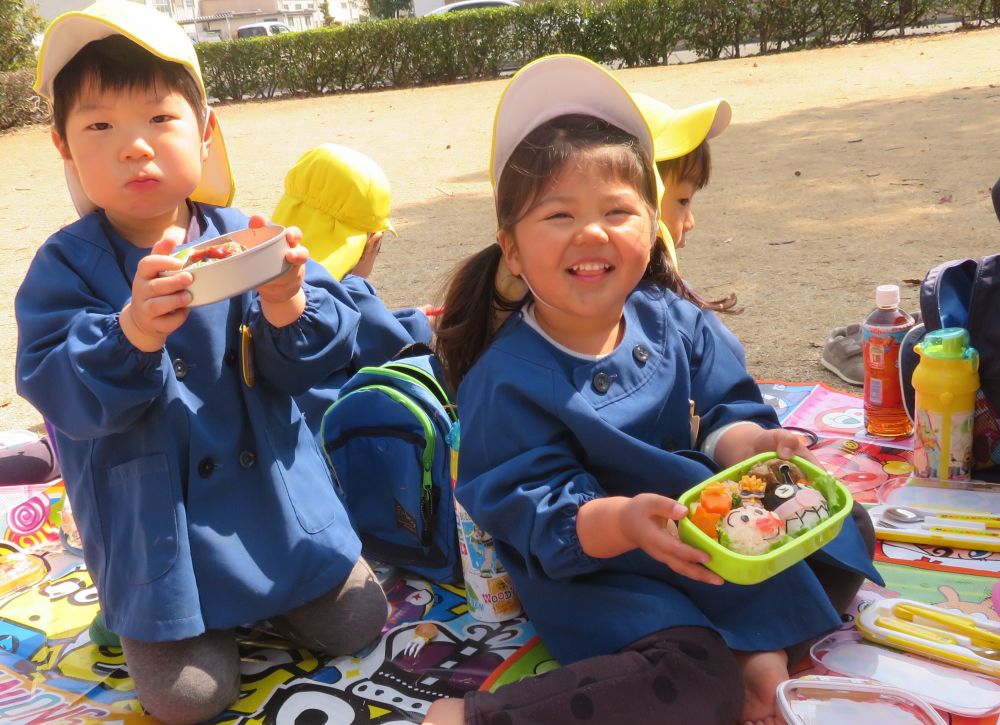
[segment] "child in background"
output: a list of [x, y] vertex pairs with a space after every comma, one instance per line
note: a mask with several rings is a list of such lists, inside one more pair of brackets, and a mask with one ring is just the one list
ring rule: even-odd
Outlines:
[[[693, 201], [696, 192], [708, 185], [711, 173], [711, 155], [708, 142], [728, 128], [732, 114], [730, 104], [723, 99], [715, 99], [678, 110], [642, 93], [632, 93], [633, 98], [647, 122], [653, 135], [655, 165], [663, 186], [663, 193], [659, 210], [661, 233], [673, 266], [679, 270], [676, 250], [686, 246], [687, 234], [694, 229]], [[741, 311], [736, 305], [736, 296], [732, 293], [719, 300], [705, 301], [691, 289], [693, 300], [703, 308], [709, 310], [706, 320], [732, 349], [741, 363], [745, 363], [745, 351], [737, 338], [713, 313], [720, 312], [735, 314]]]
[[81, 11], [65, 13], [48, 26], [39, 58], [35, 88], [54, 108], [53, 140], [64, 161], [68, 186], [81, 219], [52, 235], [39, 249], [14, 300], [19, 335], [16, 368], [18, 390], [54, 427], [65, 481], [108, 628], [120, 635], [127, 665], [143, 707], [163, 722], [200, 722], [220, 713], [239, 696], [240, 662], [233, 627], [266, 618], [293, 643], [327, 655], [355, 653], [377, 638], [389, 612], [384, 594], [366, 563], [317, 446], [292, 398], [352, 358], [359, 312], [344, 289], [308, 257], [297, 230], [288, 230], [290, 271], [251, 292], [217, 303], [190, 309], [190, 273], [159, 276], [183, 265], [169, 254], [181, 242], [207, 239], [263, 222], [226, 207], [233, 195], [232, 178], [217, 118], [208, 107], [195, 51], [183, 30], [166, 16], [126, 0], [102, 0]]
[[[694, 304], [679, 297], [665, 247], [657, 238], [657, 196], [650, 130], [628, 92], [604, 69], [578, 56], [552, 56], [535, 61], [517, 72], [501, 98], [495, 119], [491, 168], [499, 230], [498, 243], [466, 260], [451, 282], [438, 332], [439, 352], [458, 391], [462, 444], [456, 495], [476, 522], [491, 535], [537, 633], [563, 667], [501, 688], [434, 703], [425, 724], [510, 722], [713, 723], [777, 721], [775, 687], [788, 676], [788, 660], [802, 655], [811, 640], [835, 629], [865, 577], [882, 581], [872, 565], [871, 547], [852, 518], [822, 551], [755, 586], [729, 585], [704, 567], [708, 554], [679, 542], [675, 522], [687, 512], [674, 498], [719, 470], [763, 451], [813, 458], [793, 433], [782, 430], [751, 377]], [[530, 289], [522, 300], [500, 299], [494, 281], [505, 279], [504, 266]], [[513, 308], [498, 330], [494, 317]]]
[[314, 436], [318, 434], [324, 411], [335, 401], [342, 386], [360, 367], [384, 364], [407, 346], [416, 343], [430, 344], [432, 334], [426, 314], [415, 308], [405, 308], [390, 313], [367, 278], [371, 274], [384, 232], [395, 233], [389, 220], [391, 194], [388, 180], [374, 160], [355, 150], [335, 144], [323, 144], [306, 151], [286, 175], [283, 195], [276, 206], [272, 220], [287, 227], [294, 226], [302, 230], [304, 246], [340, 281], [361, 314], [352, 359], [307, 392], [295, 398]]

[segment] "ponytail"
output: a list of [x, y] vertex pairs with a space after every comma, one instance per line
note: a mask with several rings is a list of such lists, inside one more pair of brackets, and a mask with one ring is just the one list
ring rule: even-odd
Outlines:
[[500, 321], [523, 304], [524, 299], [512, 300], [506, 298], [497, 291], [496, 278], [502, 255], [500, 245], [495, 243], [468, 258], [458, 267], [451, 277], [444, 302], [444, 310], [438, 322], [436, 333], [436, 351], [443, 364], [447, 381], [454, 390], [491, 342]]

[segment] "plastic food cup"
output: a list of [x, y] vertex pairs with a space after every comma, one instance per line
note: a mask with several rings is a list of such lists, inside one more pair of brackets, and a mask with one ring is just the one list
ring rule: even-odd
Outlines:
[[[707, 535], [685, 516], [677, 523], [681, 540], [710, 554], [711, 559], [705, 566], [729, 582], [740, 584], [756, 584], [784, 570], [818, 550], [838, 534], [853, 505], [853, 499], [847, 488], [837, 479], [821, 468], [799, 457], [790, 459], [804, 473], [811, 484], [822, 493], [829, 507], [830, 515], [816, 526], [761, 555], [744, 555], [731, 550]], [[691, 509], [692, 505], [698, 502], [701, 490], [710, 483], [725, 480], [738, 480], [756, 464], [777, 457], [774, 452], [760, 454], [731, 467], [688, 490], [679, 498], [679, 502]]]
[[[191, 307], [205, 305], [236, 296], [255, 288], [278, 277], [289, 269], [290, 265], [283, 259], [289, 247], [286, 240], [284, 226], [271, 224], [256, 228], [249, 228], [194, 244], [187, 244], [177, 248], [172, 256], [184, 260], [195, 251], [230, 241], [240, 244], [246, 250], [232, 256], [214, 261], [206, 265], [184, 270], [192, 274], [193, 280], [188, 289], [192, 296]], [[160, 276], [169, 276], [182, 270], [162, 272]]]

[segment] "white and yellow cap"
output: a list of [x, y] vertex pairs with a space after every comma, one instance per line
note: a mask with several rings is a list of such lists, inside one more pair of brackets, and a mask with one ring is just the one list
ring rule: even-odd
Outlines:
[[731, 105], [724, 99], [715, 99], [676, 110], [667, 104], [641, 93], [632, 93], [633, 97], [648, 124], [653, 137], [654, 149], [654, 161], [658, 162], [681, 157], [695, 150], [700, 144], [721, 134], [729, 125], [732, 116]]
[[300, 227], [303, 235], [303, 244], [309, 249], [311, 257], [325, 266], [338, 281], [357, 264], [364, 250], [369, 233], [384, 231], [395, 232], [390, 221], [391, 193], [388, 179], [375, 161], [361, 152], [337, 144], [322, 144], [306, 152], [286, 174], [283, 194], [274, 211], [272, 220], [280, 225]]
[[[612, 74], [599, 65], [581, 55], [557, 54], [540, 58], [524, 66], [511, 78], [500, 99], [494, 121], [490, 166], [490, 176], [495, 196], [502, 173], [514, 150], [529, 133], [543, 124], [560, 116], [578, 114], [599, 118], [636, 137], [645, 156], [653, 161], [653, 138], [649, 124], [632, 96]], [[528, 289], [521, 279], [512, 275], [502, 258], [496, 274], [495, 284], [498, 294], [513, 302], [523, 297]], [[675, 253], [666, 228], [661, 223], [660, 232], [672, 260]], [[663, 188], [654, 171], [656, 205], [658, 210]]]
[[[235, 185], [221, 129], [216, 115], [207, 107], [207, 97], [196, 53], [190, 40], [182, 28], [166, 15], [129, 0], [99, 0], [86, 8], [61, 14], [47, 26], [38, 58], [34, 91], [51, 103], [53, 99], [53, 81], [66, 64], [88, 43], [114, 35], [122, 35], [156, 56], [183, 65], [197, 82], [208, 113], [207, 123], [213, 124], [213, 135], [207, 158], [203, 164], [201, 181], [191, 196], [192, 200], [220, 206], [230, 206], [235, 192]], [[71, 197], [78, 212], [82, 216], [97, 208], [84, 192], [75, 174], [67, 163], [66, 177]]]
[[514, 150], [529, 133], [548, 121], [563, 115], [579, 114], [599, 118], [636, 137], [645, 155], [653, 159], [653, 143], [651, 130], [639, 107], [627, 90], [611, 73], [585, 57], [567, 54], [557, 54], [540, 58], [524, 66], [511, 78], [500, 99], [494, 121], [490, 168], [494, 193], [503, 170]]

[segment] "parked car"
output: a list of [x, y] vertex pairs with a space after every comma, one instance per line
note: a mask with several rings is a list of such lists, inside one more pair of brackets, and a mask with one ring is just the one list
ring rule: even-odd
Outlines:
[[238, 28], [236, 38], [266, 37], [288, 32], [292, 32], [288, 26], [279, 22], [268, 21], [268, 22], [250, 24]]
[[459, 0], [459, 1], [441, 6], [427, 13], [428, 16], [437, 15], [466, 10], [494, 8], [519, 7], [520, 3], [510, 0]]
[[193, 44], [194, 43], [217, 42], [222, 42], [221, 31], [200, 31], [196, 34], [192, 32], [187, 33]]

